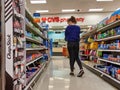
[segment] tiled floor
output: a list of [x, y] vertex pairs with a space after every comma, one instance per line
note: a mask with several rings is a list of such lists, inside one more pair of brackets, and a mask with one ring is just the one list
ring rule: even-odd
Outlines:
[[[69, 66], [69, 62], [68, 58], [62, 57], [63, 56], [59, 57], [53, 57], [53, 60], [48, 67], [48, 68], [41, 76], [34, 88], [34, 90], [118, 90], [116, 89], [107, 83], [103, 80], [92, 73], [86, 69], [84, 69], [85, 71], [85, 73], [83, 77], [81, 78], [75, 77], [77, 76], [73, 77], [69, 76], [69, 71], [70, 73]], [[76, 76], [79, 71], [77, 64], [75, 64], [75, 72]]]

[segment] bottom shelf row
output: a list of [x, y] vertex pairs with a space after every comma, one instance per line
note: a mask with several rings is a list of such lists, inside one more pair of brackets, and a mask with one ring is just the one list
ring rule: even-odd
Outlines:
[[26, 82], [27, 85], [24, 90], [28, 90], [33, 83], [34, 83], [37, 78], [42, 72], [45, 68], [46, 64], [47, 66], [47, 61], [41, 61], [43, 62], [40, 61], [36, 63], [40, 63], [36, 66], [32, 65], [34, 66], [30, 65], [31, 66], [27, 67], [27, 75], [26, 73], [27, 80], [27, 84]]
[[82, 62], [85, 67], [93, 72], [108, 82], [119, 89], [120, 89], [120, 67], [115, 65], [103, 65], [95, 63], [91, 61], [82, 61]]

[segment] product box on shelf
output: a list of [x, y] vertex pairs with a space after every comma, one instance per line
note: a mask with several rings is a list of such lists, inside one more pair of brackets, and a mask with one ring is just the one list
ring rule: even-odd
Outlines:
[[90, 49], [96, 50], [98, 47], [98, 42], [92, 42], [90, 45]]
[[120, 9], [117, 10], [111, 14], [111, 15], [107, 21], [105, 22], [108, 24], [113, 23], [111, 22], [115, 22], [115, 21], [120, 19]]
[[106, 22], [108, 19], [108, 17], [106, 17], [106, 18], [102, 20], [102, 21], [97, 24], [97, 29], [101, 28], [105, 26], [106, 26]]
[[96, 68], [109, 75], [114, 78], [118, 80], [120, 80], [120, 75], [119, 70], [120, 72], [120, 67], [115, 66], [111, 65], [110, 66], [104, 65], [97, 65]]

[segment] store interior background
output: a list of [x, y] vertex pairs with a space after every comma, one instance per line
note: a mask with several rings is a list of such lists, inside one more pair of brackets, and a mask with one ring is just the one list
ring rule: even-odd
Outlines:
[[[120, 4], [119, 5], [119, 0], [110, 1], [110, 2], [105, 1], [101, 2], [96, 2], [96, 0], [79, 0], [73, 1], [75, 0], [69, 0], [68, 2], [64, 2], [64, 0], [47, 0], [47, 3], [43, 4], [31, 4], [30, 0], [26, 0], [26, 6], [31, 13], [31, 14], [35, 13], [39, 13], [38, 10], [48, 10], [48, 12], [42, 13], [41, 11], [40, 15], [41, 14], [40, 18], [44, 17], [48, 18], [50, 17], [69, 18], [71, 16], [75, 16], [77, 18], [84, 18], [84, 20], [83, 22], [79, 21], [77, 24], [81, 27], [81, 32], [84, 32], [89, 31], [89, 28], [94, 25], [95, 25], [102, 20], [107, 16], [108, 16], [117, 9], [118, 9]], [[63, 48], [61, 47], [66, 46], [66, 43], [64, 39], [64, 32], [67, 25], [67, 22], [63, 21], [65, 22], [47, 22], [49, 25], [48, 35], [49, 39], [52, 39], [53, 43], [53, 47], [52, 52], [53, 50], [53, 56], [57, 56], [62, 55]], [[89, 12], [89, 8], [90, 9], [93, 8], [103, 8], [103, 11], [97, 11]], [[75, 11], [73, 12], [64, 12], [60, 11], [63, 9], [75, 9]]]
[[[108, 1], [97, 2], [96, 0], [63, 0], [46, 0], [47, 2], [48, 3], [40, 4], [33, 4], [30, 2], [35, 0], [24, 0], [26, 1], [25, 6], [26, 4], [26, 8], [32, 16], [34, 12], [35, 13], [40, 13], [40, 18], [47, 17], [45, 18], [53, 17], [66, 18], [70, 18], [71, 16], [75, 16], [77, 18], [81, 18], [85, 19], [82, 21], [78, 21], [78, 23], [77, 23], [81, 28], [81, 33], [84, 32], [88, 32], [92, 26], [96, 25], [98, 23], [106, 17], [110, 15], [112, 13], [119, 8], [120, 8], [120, 0]], [[65, 29], [67, 25], [67, 23], [66, 21], [62, 22], [54, 22], [50, 21], [52, 22], [47, 22], [45, 23], [49, 24], [48, 36], [53, 42], [53, 50], [52, 48], [53, 54], [51, 55], [55, 56], [59, 56], [63, 55], [63, 47], [66, 46], [66, 41], [64, 40], [65, 36], [64, 35]], [[63, 9], [75, 9], [75, 11], [71, 12], [64, 12], [60, 11]], [[101, 8], [104, 10], [102, 11], [89, 11], [89, 9], [98, 9]], [[49, 11], [44, 13], [40, 12], [36, 12], [39, 10], [47, 10]], [[2, 72], [1, 67], [3, 66], [0, 62], [0, 73]], [[1, 81], [3, 80], [0, 80], [0, 88], [1, 90]], [[3, 29], [4, 31], [3, 27], [1, 27], [1, 31]], [[2, 48], [2, 52], [3, 50], [5, 48]], [[0, 75], [0, 79], [1, 79], [1, 73]], [[1, 21], [4, 19], [2, 18], [0, 19], [2, 19]], [[0, 54], [4, 53], [5, 52], [0, 53]], [[2, 8], [1, 5], [0, 7]], [[5, 58], [4, 56], [3, 58]], [[2, 62], [3, 64], [3, 61]]]

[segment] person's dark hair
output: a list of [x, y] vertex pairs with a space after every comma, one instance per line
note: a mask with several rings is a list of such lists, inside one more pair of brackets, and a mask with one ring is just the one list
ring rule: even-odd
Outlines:
[[77, 22], [75, 17], [73, 16], [72, 16], [66, 21], [70, 22], [71, 20], [71, 22], [76, 24]]

